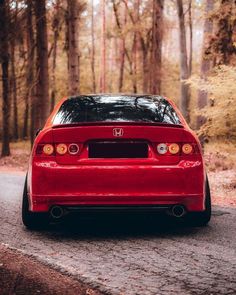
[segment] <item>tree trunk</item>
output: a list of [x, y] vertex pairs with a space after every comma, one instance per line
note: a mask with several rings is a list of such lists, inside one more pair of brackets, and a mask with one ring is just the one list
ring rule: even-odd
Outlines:
[[217, 65], [231, 65], [236, 66], [236, 45], [235, 47], [236, 39], [236, 0], [220, 0], [220, 4], [218, 12], [216, 18], [217, 27], [215, 35], [215, 41], [211, 42], [211, 46], [215, 56], [215, 60]]
[[52, 75], [51, 96], [51, 100], [50, 111], [52, 112], [53, 108], [54, 109], [56, 93], [56, 69], [57, 51], [57, 47], [59, 35], [60, 26], [60, 22], [58, 12], [59, 8], [57, 2], [55, 9], [56, 10], [55, 13], [53, 20], [52, 27], [54, 33], [53, 36], [52, 56]]
[[124, 70], [125, 62], [126, 50], [125, 43], [126, 45], [124, 33], [123, 35], [122, 33], [122, 26], [125, 26], [127, 21], [127, 9], [126, 5], [120, 6], [120, 11], [123, 16], [123, 17], [120, 21], [118, 13], [118, 7], [114, 0], [112, 1], [113, 5], [113, 11], [115, 16], [117, 27], [118, 27], [120, 40], [119, 45], [119, 70], [118, 87], [118, 91], [121, 92], [122, 92], [123, 87], [124, 75]]
[[150, 82], [149, 89], [150, 93], [155, 94], [160, 94], [161, 92], [161, 83], [162, 53], [162, 42], [163, 20], [163, 10], [164, 0], [153, 0], [152, 26], [152, 44], [150, 58]]
[[[113, 75], [117, 70], [116, 67], [116, 45], [117, 47], [116, 41], [116, 37], [114, 36], [113, 38], [113, 36], [107, 40], [107, 52], [108, 50], [107, 56], [108, 60], [107, 62], [108, 66], [106, 72], [107, 70], [107, 77], [106, 82], [107, 86], [106, 91], [109, 91], [107, 92], [112, 93], [114, 90], [116, 85], [117, 85]], [[115, 17], [113, 13], [112, 12], [110, 21], [110, 25], [113, 29], [115, 26]]]
[[102, 0], [101, 3], [101, 20], [102, 18], [101, 25], [101, 47], [100, 45], [101, 51], [100, 72], [100, 92], [105, 93], [106, 89], [106, 34], [106, 23], [105, 4], [105, 0]]
[[95, 66], [95, 45], [94, 28], [94, 2], [95, 1], [91, 0], [91, 43], [92, 47], [91, 54], [91, 63], [92, 77], [93, 93], [96, 93], [96, 83]]
[[[206, 79], [207, 75], [207, 74], [211, 68], [212, 64], [212, 61], [210, 60], [209, 53], [209, 40], [211, 35], [213, 31], [213, 24], [212, 20], [209, 19], [209, 13], [213, 10], [214, 6], [214, 0], [206, 0], [205, 7], [205, 19], [203, 33], [203, 40], [202, 57], [200, 73], [200, 75], [202, 79]], [[198, 108], [200, 109], [204, 108], [207, 104], [208, 97], [208, 93], [207, 92], [203, 90], [199, 90], [198, 95]], [[197, 119], [197, 128], [199, 128], [206, 122], [206, 118], [203, 116], [198, 116]]]
[[24, 115], [23, 124], [22, 135], [22, 139], [26, 139], [28, 136], [28, 130], [29, 114], [29, 98], [28, 94], [25, 98], [25, 104]]
[[39, 0], [41, 1], [34, 0], [34, 5], [36, 20], [36, 37], [37, 59], [36, 63], [37, 83], [36, 87], [35, 120], [35, 126], [34, 124], [35, 131], [40, 128], [42, 128], [49, 114], [49, 85], [48, 62], [48, 51], [47, 30], [46, 9], [46, 5], [45, 0]]
[[10, 76], [11, 82], [11, 90], [13, 105], [13, 136], [14, 140], [18, 140], [19, 136], [18, 131], [18, 113], [17, 94], [17, 84], [15, 70], [15, 39], [13, 38], [11, 38], [10, 47], [11, 55], [10, 53], [11, 59], [10, 63], [11, 65], [11, 78]]
[[[135, 29], [133, 38], [132, 55], [133, 74], [132, 80], [133, 86], [133, 92], [136, 93], [137, 93], [138, 89], [137, 82], [138, 69], [137, 62], [137, 57], [138, 39], [138, 34], [136, 28]], [[140, 4], [140, 0], [135, 0], [134, 3], [134, 24], [136, 25], [139, 21], [139, 14]]]
[[[17, 82], [15, 66], [16, 62], [15, 61], [16, 53], [15, 55], [16, 48], [16, 44], [14, 36], [10, 36], [12, 37], [9, 39], [10, 53], [10, 90], [9, 88], [10, 95], [10, 99], [12, 103], [13, 111], [13, 131], [12, 135], [14, 140], [18, 140], [19, 136], [18, 129], [18, 114], [17, 93]], [[11, 17], [12, 21], [10, 25], [11, 25], [11, 31], [15, 32], [17, 29], [17, 25], [18, 25], [17, 21], [18, 9], [18, 4], [16, 1], [16, 5]], [[10, 12], [8, 12], [9, 14], [10, 16]]]
[[[143, 85], [142, 90], [143, 88], [143, 93], [148, 93], [149, 71], [148, 56], [150, 40], [150, 34], [148, 33], [146, 37], [146, 41], [145, 43], [145, 39], [142, 34], [140, 30], [139, 29], [137, 33], [138, 37], [138, 41], [141, 47], [142, 51], [142, 61], [143, 81]], [[129, 9], [128, 5], [127, 0], [123, 0], [124, 5], [125, 3], [126, 10], [126, 14], [128, 10], [128, 12], [130, 17], [130, 19], [133, 25], [136, 25], [137, 19], [135, 22], [135, 19], [132, 13]], [[138, 0], [138, 4], [137, 2], [139, 8], [140, 4], [140, 0]], [[126, 55], [128, 60], [129, 62], [129, 57], [130, 56]], [[138, 14], [138, 22], [140, 21], [139, 16]], [[113, 1], [113, 7], [114, 5], [114, 0]]]
[[124, 74], [125, 57], [125, 38], [123, 37], [120, 41], [120, 59], [119, 74], [118, 89], [121, 94], [123, 88]]
[[148, 74], [149, 74], [148, 57], [148, 49], [147, 51], [146, 47], [142, 47], [142, 61], [143, 77], [143, 93], [147, 93], [148, 91], [148, 85], [149, 79]]
[[193, 49], [193, 32], [192, 15], [192, 0], [189, 0], [188, 7], [189, 24], [189, 60], [188, 64], [189, 68], [189, 76], [191, 76], [192, 72], [192, 65]]
[[35, 43], [33, 29], [33, 19], [32, 13], [33, 15], [33, 9], [32, 0], [27, 0], [26, 20], [27, 26], [26, 40], [27, 46], [27, 61], [26, 86], [27, 88], [25, 98], [25, 103], [24, 122], [22, 135], [23, 139], [28, 137], [29, 114], [30, 112], [30, 122], [31, 120], [30, 129], [30, 135], [31, 143], [32, 145], [35, 135], [35, 115], [34, 117], [35, 111], [35, 84], [34, 86], [35, 80], [35, 73], [34, 69], [35, 53]]
[[78, 23], [79, 18], [79, 11], [78, 0], [67, 0], [68, 10], [67, 28], [68, 32], [68, 61], [69, 83], [69, 94], [71, 95], [75, 95], [79, 93], [79, 57], [80, 59], [79, 52], [78, 34], [79, 32], [78, 28], [79, 22]]
[[[115, 0], [112, 0], [113, 5], [113, 9], [116, 21], [117, 26], [119, 33], [122, 38], [126, 38], [122, 35], [122, 26], [119, 17], [118, 13], [117, 4], [116, 5]], [[126, 47], [124, 42], [124, 53], [126, 58], [128, 62], [129, 68], [129, 73], [132, 79], [133, 79], [133, 74], [134, 76], [133, 69], [133, 62]], [[123, 1], [126, 7], [126, 11], [128, 11], [128, 8], [127, 1], [123, 0], [125, 1]], [[134, 23], [134, 21], [132, 18], [132, 22]], [[122, 78], [123, 80], [123, 77]]]
[[50, 112], [52, 112], [54, 108], [55, 104], [56, 92], [56, 76], [55, 78], [56, 67], [57, 49], [57, 38], [55, 31], [54, 33], [54, 40], [52, 62], [52, 84], [51, 97]]
[[10, 115], [10, 100], [8, 94], [9, 89], [8, 88], [9, 55], [9, 46], [8, 41], [9, 17], [7, 13], [7, 1], [3, 0], [0, 0], [0, 55], [0, 59], [2, 70], [2, 95], [3, 99], [2, 106], [2, 118], [3, 122], [2, 127], [2, 150], [1, 155], [2, 157], [10, 155], [10, 147], [9, 143], [10, 139], [9, 133]]
[[188, 123], [190, 119], [189, 114], [189, 104], [190, 96], [189, 85], [185, 84], [185, 80], [189, 78], [188, 58], [187, 55], [186, 37], [185, 22], [184, 14], [183, 9], [183, 4], [182, 0], [177, 0], [177, 6], [179, 25], [179, 33], [180, 55], [180, 84], [181, 82], [180, 88], [181, 86], [180, 93], [180, 110]]

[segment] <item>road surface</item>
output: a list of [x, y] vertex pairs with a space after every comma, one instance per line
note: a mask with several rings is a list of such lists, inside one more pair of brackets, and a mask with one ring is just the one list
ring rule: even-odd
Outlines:
[[51, 226], [45, 230], [32, 232], [25, 229], [22, 224], [20, 215], [21, 197], [23, 188], [24, 176], [11, 173], [0, 173], [0, 243], [6, 244], [36, 258], [42, 262], [87, 283], [94, 287], [98, 287], [100, 291], [115, 294], [186, 294], [236, 294], [236, 209], [220, 207], [214, 207], [212, 220], [209, 226], [202, 228], [193, 228], [167, 223], [166, 219], [161, 219], [156, 223], [149, 219], [140, 221], [133, 219], [129, 223], [125, 220], [108, 219], [104, 221], [94, 220], [73, 221], [63, 225]]

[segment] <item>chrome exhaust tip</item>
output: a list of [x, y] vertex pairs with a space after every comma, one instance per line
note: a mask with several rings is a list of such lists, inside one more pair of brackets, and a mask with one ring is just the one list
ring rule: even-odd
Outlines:
[[50, 211], [50, 216], [54, 219], [59, 219], [63, 217], [65, 213], [62, 207], [58, 206], [53, 206]]
[[171, 215], [175, 217], [179, 218], [185, 215], [186, 211], [184, 207], [185, 206], [179, 205], [174, 205], [171, 209]]

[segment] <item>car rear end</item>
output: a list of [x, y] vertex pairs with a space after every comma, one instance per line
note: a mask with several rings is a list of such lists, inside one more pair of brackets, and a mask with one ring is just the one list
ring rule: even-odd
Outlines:
[[55, 212], [55, 215], [63, 211], [82, 210], [124, 210], [128, 209], [139, 210], [161, 210], [170, 211], [176, 207], [176, 214], [181, 214], [187, 211], [204, 211], [204, 195], [205, 173], [199, 143], [172, 105], [166, 100], [159, 97], [90, 96], [88, 97], [75, 97], [65, 101], [50, 119], [51, 123], [41, 132], [36, 139], [32, 153], [32, 163], [28, 177], [29, 181], [30, 211], [35, 212]]

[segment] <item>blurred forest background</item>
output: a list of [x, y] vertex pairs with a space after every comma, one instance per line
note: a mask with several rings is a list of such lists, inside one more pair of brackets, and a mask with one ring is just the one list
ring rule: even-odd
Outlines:
[[22, 141], [29, 143], [33, 141], [37, 129], [41, 128], [56, 102], [64, 96], [86, 93], [147, 93], [164, 95], [175, 101], [191, 127], [195, 129], [203, 142], [228, 142], [227, 149], [234, 145], [236, 136], [236, 0], [81, 0], [0, 0], [0, 104], [1, 108], [0, 125], [1, 157], [9, 156], [15, 145], [22, 146]]

